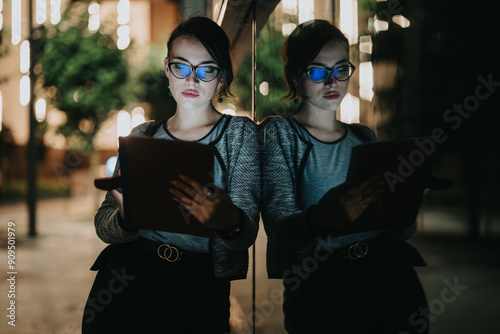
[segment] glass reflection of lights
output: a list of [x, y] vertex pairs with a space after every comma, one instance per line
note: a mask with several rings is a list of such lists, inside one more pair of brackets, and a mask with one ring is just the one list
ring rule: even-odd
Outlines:
[[358, 43], [358, 13], [357, 6], [358, 8], [357, 0], [340, 0], [339, 16], [340, 26], [340, 30], [348, 36], [349, 42], [352, 45]]
[[269, 86], [268, 82], [265, 81], [260, 84], [259, 89], [260, 93], [264, 96], [267, 96], [269, 93]]
[[410, 22], [407, 18], [402, 15], [395, 15], [394, 17], [393, 15], [392, 21], [397, 24], [403, 28], [407, 28], [410, 26]]
[[372, 101], [374, 95], [373, 88], [373, 69], [372, 62], [361, 62], [359, 66], [359, 83], [360, 87], [359, 94], [361, 99], [369, 101]]
[[379, 20], [376, 15], [374, 21], [374, 28], [376, 32], [387, 31], [389, 26], [389, 24], [387, 21]]
[[342, 122], [347, 123], [359, 123], [360, 121], [359, 116], [360, 118], [360, 103], [359, 98], [348, 93], [344, 98], [341, 104], [340, 113], [340, 118]]
[[372, 39], [370, 35], [365, 35], [367, 36], [360, 36], [359, 41], [360, 39], [359, 48], [360, 52], [371, 54], [372, 52], [373, 44]]

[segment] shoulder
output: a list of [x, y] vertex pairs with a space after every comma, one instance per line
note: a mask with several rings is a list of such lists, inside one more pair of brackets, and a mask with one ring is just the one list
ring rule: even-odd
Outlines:
[[152, 125], [156, 123], [155, 121], [147, 121], [149, 122], [145, 122], [138, 125], [131, 130], [130, 136], [143, 136], [150, 125]]
[[230, 116], [229, 120], [228, 120], [226, 132], [229, 134], [234, 134], [236, 135], [246, 133], [257, 133], [258, 129], [258, 125], [254, 122], [248, 117], [244, 116]]
[[269, 126], [282, 127], [291, 127], [290, 122], [288, 119], [290, 117], [278, 116], [268, 116], [259, 124], [263, 127]]
[[346, 125], [353, 134], [359, 138], [364, 142], [377, 141], [376, 135], [372, 129], [365, 125], [360, 123], [353, 123], [351, 124], [346, 124]]

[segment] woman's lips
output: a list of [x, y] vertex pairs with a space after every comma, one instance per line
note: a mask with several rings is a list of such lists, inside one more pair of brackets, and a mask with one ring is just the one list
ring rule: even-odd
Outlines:
[[331, 100], [335, 100], [339, 98], [341, 94], [336, 91], [331, 91], [326, 93], [322, 96], [325, 98]]
[[187, 89], [189, 90], [185, 90], [181, 93], [184, 97], [189, 98], [195, 98], [199, 96], [199, 93], [195, 90], [191, 90]]

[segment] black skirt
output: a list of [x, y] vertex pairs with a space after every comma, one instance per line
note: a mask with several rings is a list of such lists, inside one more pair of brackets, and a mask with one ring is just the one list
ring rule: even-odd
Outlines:
[[367, 249], [364, 244], [354, 248], [334, 252], [328, 259], [314, 262], [313, 258], [304, 261], [301, 266], [294, 267], [296, 275], [284, 281], [285, 289], [284, 301], [285, 327], [289, 333], [358, 333], [391, 334], [428, 333], [428, 323], [425, 319], [425, 313], [428, 309], [425, 294], [413, 267], [426, 265], [417, 251], [406, 242], [390, 240], [382, 237], [368, 242]]
[[225, 279], [215, 279], [210, 255], [183, 251], [177, 248], [174, 250], [143, 238], [139, 238], [131, 243], [111, 245], [102, 251], [91, 270], [98, 270], [84, 310], [82, 325], [82, 333], [200, 333], [229, 333], [229, 305], [230, 282]]

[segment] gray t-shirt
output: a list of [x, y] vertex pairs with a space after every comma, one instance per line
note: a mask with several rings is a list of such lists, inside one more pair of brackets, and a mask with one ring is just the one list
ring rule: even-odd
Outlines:
[[[332, 188], [341, 184], [345, 181], [350, 161], [352, 147], [362, 144], [363, 140], [354, 134], [348, 126], [344, 126], [346, 130], [345, 134], [340, 138], [333, 142], [323, 142], [312, 136], [306, 128], [290, 116], [294, 128], [300, 137], [313, 145], [305, 163], [303, 171], [299, 176], [298, 181], [299, 189], [298, 193], [299, 207], [302, 211], [313, 205], [317, 204], [324, 194]], [[371, 231], [332, 238], [333, 248], [340, 249], [348, 246], [356, 242], [370, 239], [382, 233], [382, 231]], [[375, 135], [371, 131], [372, 139], [376, 139]]]
[[[155, 241], [172, 245], [177, 246], [183, 250], [196, 252], [207, 253], [209, 252], [209, 239], [207, 238], [182, 234], [161, 231], [143, 230], [138, 231], [139, 236]], [[195, 142], [207, 145], [219, 139], [222, 134], [229, 119], [229, 117], [223, 115], [206, 136], [205, 136]], [[214, 184], [218, 187], [223, 189], [225, 188], [222, 168], [217, 158], [214, 158]], [[176, 138], [167, 130], [165, 121], [164, 125], [157, 130], [153, 137], [156, 138], [170, 140], [180, 140]], [[168, 220], [168, 215], [166, 215], [164, 219]]]

